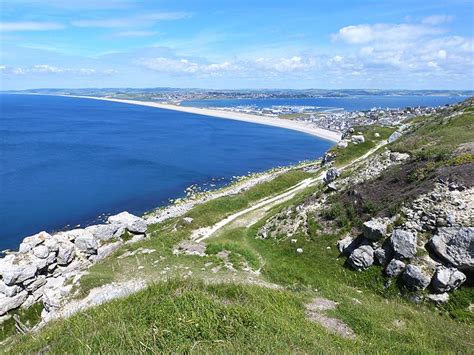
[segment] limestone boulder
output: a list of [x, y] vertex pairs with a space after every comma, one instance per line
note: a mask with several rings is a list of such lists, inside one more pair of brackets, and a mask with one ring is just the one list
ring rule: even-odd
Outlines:
[[120, 224], [114, 223], [112, 224], [106, 224], [96, 225], [90, 226], [85, 228], [85, 230], [91, 233], [96, 240], [105, 241], [109, 241], [107, 240], [113, 239], [115, 234], [120, 227]]
[[59, 244], [57, 258], [57, 264], [60, 265], [67, 265], [72, 262], [76, 255], [75, 250], [74, 244], [68, 241], [64, 241], [60, 243]]
[[40, 233], [24, 238], [19, 247], [19, 251], [24, 253], [27, 252], [31, 251], [34, 247], [41, 244], [52, 237], [51, 235], [44, 231], [40, 232]]
[[395, 277], [403, 273], [406, 267], [405, 263], [401, 261], [396, 259], [392, 259], [387, 265], [385, 269], [385, 274], [390, 277]]
[[387, 223], [384, 221], [380, 219], [373, 219], [363, 223], [363, 231], [364, 237], [368, 239], [373, 241], [377, 241], [383, 238], [387, 233]]
[[21, 291], [21, 292], [12, 297], [9, 297], [3, 294], [0, 294], [0, 316], [2, 316], [8, 312], [8, 311], [13, 310], [19, 307], [25, 302], [28, 297], [28, 292], [24, 291]]
[[407, 288], [418, 291], [426, 289], [430, 283], [431, 279], [419, 266], [409, 264], [406, 268], [402, 276], [402, 278]]
[[134, 233], [140, 234], [141, 233], [145, 233], [147, 229], [147, 225], [144, 219], [131, 214], [127, 212], [121, 212], [121, 213], [109, 217], [107, 221], [111, 224], [116, 224], [124, 226], [129, 232]]
[[436, 271], [435, 275], [433, 276], [432, 283], [432, 287], [434, 291], [440, 293], [449, 292], [457, 288], [466, 281], [466, 275], [459, 271], [455, 268], [439, 267]]
[[371, 266], [374, 261], [374, 252], [373, 248], [369, 245], [362, 245], [355, 249], [350, 255], [348, 259], [348, 263], [353, 269], [358, 270], [364, 270]]
[[393, 249], [395, 253], [395, 257], [399, 259], [410, 259], [416, 256], [417, 248], [417, 238], [415, 234], [409, 231], [399, 229], [395, 229], [392, 233], [390, 240]]
[[440, 227], [438, 230], [436, 235], [432, 237], [429, 243], [429, 247], [442, 259], [458, 269], [470, 272], [474, 272], [474, 227]]
[[98, 245], [97, 241], [92, 234], [92, 233], [85, 231], [85, 232], [76, 238], [75, 237], [74, 245], [78, 251], [86, 255], [92, 255], [97, 253]]
[[336, 168], [330, 168], [326, 173], [323, 179], [323, 180], [326, 185], [334, 181], [339, 177], [340, 173], [340, 171]]

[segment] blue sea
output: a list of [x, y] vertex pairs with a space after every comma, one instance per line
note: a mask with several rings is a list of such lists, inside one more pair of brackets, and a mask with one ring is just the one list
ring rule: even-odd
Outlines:
[[247, 106], [255, 106], [261, 108], [275, 106], [314, 106], [323, 109], [343, 109], [347, 111], [368, 110], [375, 107], [386, 108], [400, 108], [422, 106], [426, 106], [434, 107], [463, 101], [468, 96], [430, 96], [412, 95], [396, 96], [368, 95], [337, 98], [274, 98], [252, 99], [227, 99], [205, 100], [191, 100], [182, 102], [182, 106], [209, 107], [224, 107]]
[[126, 210], [138, 214], [167, 203], [169, 199], [183, 196], [185, 188], [193, 184], [204, 185], [214, 183], [217, 178], [221, 184], [230, 181], [233, 176], [266, 170], [278, 166], [292, 164], [302, 160], [318, 158], [331, 146], [330, 142], [298, 132], [272, 127], [154, 108], [80, 98], [31, 95], [14, 95], [2, 94], [0, 98], [0, 249], [16, 248], [22, 238], [42, 230], [53, 231], [69, 226], [82, 225], [95, 222], [103, 214], [111, 214]]

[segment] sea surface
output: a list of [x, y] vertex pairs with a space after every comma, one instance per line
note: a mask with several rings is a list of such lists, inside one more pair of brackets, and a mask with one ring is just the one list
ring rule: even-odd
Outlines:
[[413, 95], [395, 96], [366, 95], [362, 96], [358, 96], [339, 98], [274, 98], [252, 99], [227, 99], [183, 101], [181, 104], [184, 106], [207, 107], [224, 107], [247, 106], [256, 106], [260, 108], [275, 106], [314, 106], [323, 109], [343, 109], [347, 111], [368, 110], [375, 107], [386, 108], [400, 108], [422, 106], [428, 106], [432, 107], [445, 105], [463, 101], [468, 96], [429, 96]]
[[7, 248], [15, 249], [23, 237], [45, 230], [50, 231], [96, 222], [99, 215], [116, 213], [125, 210], [138, 214], [167, 203], [170, 198], [183, 197], [185, 188], [193, 184], [210, 186], [229, 182], [233, 177], [320, 157], [333, 143], [302, 133], [273, 127], [155, 108], [87, 99], [34, 95], [0, 95], [0, 250]]

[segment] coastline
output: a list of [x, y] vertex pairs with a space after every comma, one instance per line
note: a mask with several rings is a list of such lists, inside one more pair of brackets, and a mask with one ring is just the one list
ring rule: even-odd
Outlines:
[[119, 99], [103, 97], [99, 97], [72, 95], [54, 95], [58, 96], [91, 99], [137, 105], [158, 108], [167, 110], [171, 110], [219, 118], [225, 119], [236, 120], [256, 124], [272, 126], [302, 132], [323, 139], [337, 143], [341, 140], [341, 133], [332, 131], [298, 122], [269, 117], [246, 114], [238, 112], [232, 112], [221, 110], [204, 108], [177, 106], [178, 105], [165, 104], [147, 101], [143, 101], [124, 99]]

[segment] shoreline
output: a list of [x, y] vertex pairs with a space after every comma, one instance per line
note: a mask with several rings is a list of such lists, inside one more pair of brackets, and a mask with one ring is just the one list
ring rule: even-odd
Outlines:
[[260, 116], [214, 109], [181, 106], [147, 101], [143, 101], [102, 97], [71, 95], [52, 95], [55, 96], [70, 97], [115, 102], [136, 105], [183, 112], [188, 113], [218, 118], [234, 120], [257, 124], [277, 127], [301, 132], [336, 143], [340, 141], [342, 134], [338, 132], [328, 130], [299, 122], [270, 117]]

